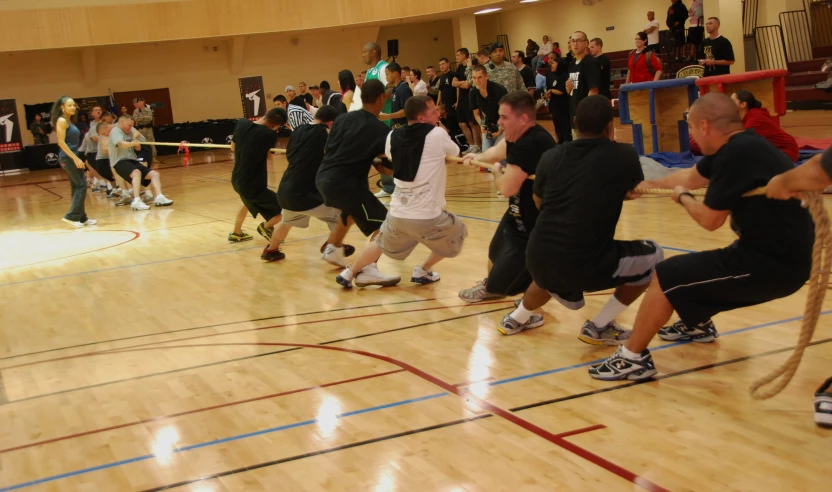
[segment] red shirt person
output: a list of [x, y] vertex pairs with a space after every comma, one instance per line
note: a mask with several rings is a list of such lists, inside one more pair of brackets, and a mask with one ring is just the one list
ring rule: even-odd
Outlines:
[[662, 66], [657, 54], [646, 49], [648, 37], [645, 32], [639, 32], [636, 36], [635, 41], [636, 49], [630, 53], [628, 61], [628, 73], [626, 83], [635, 83], [661, 80]]

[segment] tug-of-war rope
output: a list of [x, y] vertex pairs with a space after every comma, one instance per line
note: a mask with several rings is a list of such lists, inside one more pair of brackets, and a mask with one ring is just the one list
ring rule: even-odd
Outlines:
[[[793, 352], [783, 364], [769, 374], [752, 383], [750, 390], [752, 397], [759, 400], [768, 399], [778, 394], [789, 384], [801, 361], [804, 351], [811, 341], [818, 321], [829, 280], [832, 257], [832, 238], [829, 219], [820, 192], [809, 192], [804, 195], [803, 204], [809, 210], [815, 225], [815, 239], [812, 255], [812, 265], [806, 302], [798, 342]], [[190, 147], [214, 149], [231, 149], [230, 145], [219, 144], [156, 142], [141, 142], [149, 145], [178, 147], [178, 152], [185, 152], [186, 165], [190, 158]], [[632, 191], [639, 194], [662, 195], [671, 196], [674, 190], [654, 188], [637, 188]], [[743, 197], [766, 196], [766, 187], [760, 187], [743, 194]], [[494, 169], [493, 164], [477, 161], [469, 161], [471, 165], [490, 170]], [[448, 157], [447, 162], [462, 163], [464, 159], [456, 157]], [[690, 190], [692, 195], [705, 196], [706, 190]], [[271, 153], [286, 153], [285, 149], [272, 148]], [[532, 174], [528, 179], [535, 179]]]

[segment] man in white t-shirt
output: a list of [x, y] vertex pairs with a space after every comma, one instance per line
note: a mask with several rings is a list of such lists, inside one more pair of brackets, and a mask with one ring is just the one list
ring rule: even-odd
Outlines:
[[647, 49], [656, 53], [660, 53], [659, 39], [660, 23], [656, 20], [654, 11], [648, 11], [647, 14], [648, 21], [643, 30], [647, 35], [648, 37]]
[[459, 150], [446, 131], [437, 126], [439, 114], [435, 104], [429, 96], [420, 95], [409, 98], [405, 105], [405, 114], [409, 124], [388, 134], [385, 154], [393, 163], [393, 175], [396, 187], [391, 199], [389, 212], [381, 227], [379, 235], [362, 252], [351, 267], [346, 268], [335, 280], [344, 287], [352, 287], [353, 273], [378, 260], [383, 253], [394, 260], [405, 260], [419, 243], [425, 246], [432, 252], [425, 262], [414, 268], [410, 282], [425, 284], [439, 281], [441, 276], [431, 268], [442, 259], [455, 257], [460, 253], [467, 231], [465, 224], [455, 215], [445, 210], [446, 170], [446, 157], [456, 157]]

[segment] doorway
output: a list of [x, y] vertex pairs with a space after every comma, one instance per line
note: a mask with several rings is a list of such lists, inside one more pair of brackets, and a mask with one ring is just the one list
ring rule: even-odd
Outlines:
[[117, 109], [124, 107], [128, 108], [128, 113], [132, 115], [134, 108], [133, 103], [133, 99], [137, 97], [143, 97], [147, 106], [151, 107], [155, 115], [154, 124], [157, 126], [174, 124], [169, 89], [165, 88], [162, 89], [153, 89], [114, 93], [114, 97]]

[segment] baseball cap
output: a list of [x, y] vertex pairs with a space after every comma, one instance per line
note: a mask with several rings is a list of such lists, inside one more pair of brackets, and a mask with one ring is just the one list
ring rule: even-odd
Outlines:
[[289, 85], [285, 87], [285, 92], [291, 91], [295, 91], [295, 88], [291, 85]]
[[492, 43], [489, 48], [489, 53], [491, 53], [498, 48], [500, 48], [504, 49], [504, 47], [501, 42], [497, 41], [493, 43]]

